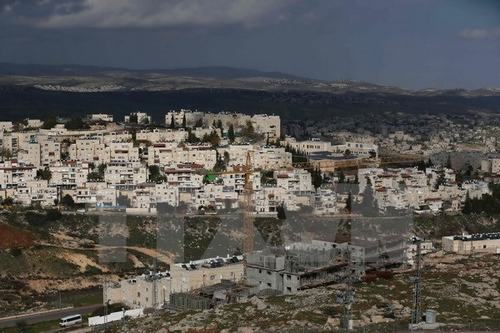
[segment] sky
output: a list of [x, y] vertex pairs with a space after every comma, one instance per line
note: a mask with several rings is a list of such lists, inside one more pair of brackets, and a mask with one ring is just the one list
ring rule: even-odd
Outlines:
[[167, 69], [206, 66], [225, 66], [284, 72], [310, 78], [329, 80], [358, 80], [413, 89], [434, 88], [465, 88], [500, 87], [500, 0], [0, 0], [0, 62], [43, 64], [75, 64], [120, 67], [143, 69], [162, 68]]

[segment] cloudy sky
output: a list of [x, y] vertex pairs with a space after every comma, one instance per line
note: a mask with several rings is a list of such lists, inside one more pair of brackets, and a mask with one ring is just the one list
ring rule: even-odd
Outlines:
[[333, 80], [351, 79], [403, 86], [409, 88], [500, 87], [500, 1], [496, 0], [0, 0], [0, 62], [55, 64], [78, 64], [138, 68], [176, 68], [218, 65], [284, 72], [314, 78]]

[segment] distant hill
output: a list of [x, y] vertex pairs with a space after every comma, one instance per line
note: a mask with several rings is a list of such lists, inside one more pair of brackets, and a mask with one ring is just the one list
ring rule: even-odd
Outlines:
[[220, 66], [212, 66], [174, 69], [130, 69], [114, 67], [104, 67], [80, 65], [49, 65], [27, 64], [0, 63], [0, 75], [16, 75], [39, 76], [56, 76], [79, 75], [108, 75], [114, 73], [127, 73], [131, 75], [164, 74], [162, 75], [177, 76], [208, 77], [212, 78], [229, 79], [243, 78], [262, 77], [280, 79], [292, 79], [305, 80], [304, 78], [279, 72], [268, 72], [251, 69]]
[[51, 91], [23, 86], [0, 86], [0, 120], [19, 120], [27, 117], [44, 118], [49, 115], [71, 116], [102, 112], [114, 114], [120, 120], [126, 114], [139, 110], [150, 113], [156, 122], [162, 122], [165, 114], [169, 109], [188, 108], [211, 112], [234, 111], [250, 114], [260, 113], [277, 114], [288, 120], [318, 120], [332, 121], [335, 116], [345, 116], [370, 113], [381, 114], [385, 112], [422, 113], [437, 114], [441, 113], [464, 114], [469, 113], [473, 110], [485, 112], [500, 112], [500, 96], [475, 96], [469, 97], [446, 95], [423, 96], [376, 93], [359, 93], [348, 92], [341, 94], [307, 91], [269, 91], [245, 89], [226, 89], [204, 88], [157, 91], [121, 91], [90, 93], [80, 93], [60, 91]]
[[471, 111], [500, 112], [500, 89], [484, 89], [472, 90], [456, 89], [450, 90], [428, 89], [416, 91], [358, 81], [324, 81], [301, 78], [282, 73], [224, 67], [204, 67], [166, 70], [134, 70], [119, 68], [71, 65], [63, 66], [29, 65], [0, 63], [0, 119], [22, 119], [26, 117], [44, 117], [50, 115], [72, 116], [95, 112], [112, 113], [120, 118], [125, 114], [139, 110], [151, 113], [155, 121], [161, 121], [168, 110], [176, 108], [190, 108], [213, 112], [224, 111], [236, 111], [248, 113], [274, 113], [290, 120], [325, 120], [337, 115], [348, 115], [371, 112], [378, 113], [387, 111], [417, 113], [466, 113]]

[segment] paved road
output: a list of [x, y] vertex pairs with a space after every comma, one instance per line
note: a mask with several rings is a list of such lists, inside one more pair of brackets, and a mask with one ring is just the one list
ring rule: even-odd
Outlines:
[[102, 305], [91, 305], [77, 308], [73, 308], [57, 310], [48, 312], [34, 313], [22, 315], [18, 316], [14, 318], [10, 317], [6, 318], [0, 318], [0, 328], [12, 327], [16, 326], [17, 322], [23, 321], [28, 324], [34, 324], [42, 322], [49, 321], [57, 320], [63, 317], [76, 314], [87, 315], [85, 314], [90, 314], [100, 307]]

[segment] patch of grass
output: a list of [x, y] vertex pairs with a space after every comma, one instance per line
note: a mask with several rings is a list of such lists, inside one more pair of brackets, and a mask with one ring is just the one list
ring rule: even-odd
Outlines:
[[299, 311], [294, 317], [295, 320], [311, 322], [320, 325], [324, 325], [326, 322], [328, 318], [329, 317], [322, 313], [317, 313], [310, 311]]
[[49, 321], [35, 324], [31, 325], [25, 325], [20, 323], [17, 327], [8, 328], [4, 329], [0, 332], [5, 333], [17, 333], [21, 332], [28, 333], [38, 333], [52, 331], [60, 328], [59, 325], [59, 320], [55, 320], [53, 321]]

